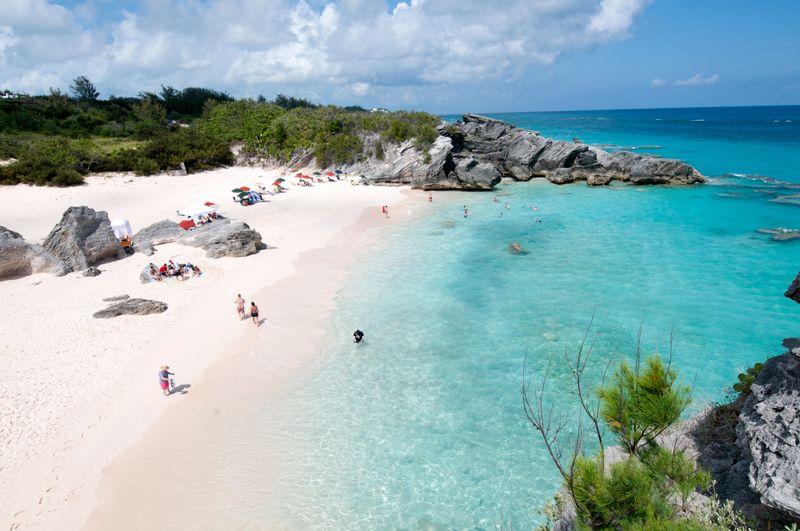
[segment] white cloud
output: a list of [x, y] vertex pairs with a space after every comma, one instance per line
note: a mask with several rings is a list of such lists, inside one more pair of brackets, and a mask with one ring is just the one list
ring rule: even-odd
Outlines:
[[366, 95], [369, 91], [370, 87], [369, 83], [363, 82], [357, 82], [352, 85], [352, 92], [355, 96], [362, 97]]
[[701, 73], [699, 73], [687, 79], [683, 80], [677, 80], [675, 83], [676, 86], [689, 86], [710, 85], [715, 83], [719, 80], [719, 76], [720, 75], [716, 74], [706, 77]]
[[651, 80], [651, 87], [657, 88], [665, 86], [668, 83], [664, 80], [659, 78], [655, 78]]
[[635, 16], [645, 7], [649, 0], [602, 0], [599, 10], [591, 19], [588, 26], [589, 30], [596, 33], [603, 33], [614, 35], [627, 32], [631, 25]]
[[[479, 0], [405, 0], [389, 11], [385, 3], [374, 0], [344, 0], [324, 2], [307, 0], [207, 0], [201, 3], [194, 0], [141, 0], [134, 13], [118, 12], [113, 22], [100, 22], [94, 9], [64, 7], [47, 0], [5, 0], [0, 19], [0, 45], [0, 60], [6, 63], [0, 74], [0, 87], [45, 92], [49, 86], [36, 86], [37, 81], [66, 88], [75, 76], [87, 74], [104, 93], [133, 94], [141, 90], [156, 90], [160, 84], [207, 86], [243, 95], [263, 93], [380, 95], [408, 102], [422, 86], [440, 88], [469, 84], [478, 88], [487, 82], [515, 79], [528, 70], [550, 66], [562, 56], [628, 36], [634, 19], [650, 0], [508, 0], [502, 3]], [[101, 20], [109, 20], [107, 8]]]

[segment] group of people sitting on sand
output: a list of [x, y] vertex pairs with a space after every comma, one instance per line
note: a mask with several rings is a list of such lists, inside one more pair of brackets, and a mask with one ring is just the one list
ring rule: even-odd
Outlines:
[[191, 277], [200, 276], [202, 273], [199, 267], [190, 263], [182, 264], [177, 264], [170, 260], [159, 268], [154, 264], [150, 262], [148, 272], [155, 281], [161, 281], [170, 278], [176, 278], [180, 280], [185, 280]]
[[213, 222], [220, 219], [224, 219], [222, 215], [214, 211], [212, 211], [207, 214], [202, 215], [197, 221], [197, 224], [201, 224], [200, 225]]

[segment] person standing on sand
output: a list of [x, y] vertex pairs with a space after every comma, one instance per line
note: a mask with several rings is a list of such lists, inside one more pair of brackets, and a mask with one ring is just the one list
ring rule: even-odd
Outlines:
[[245, 301], [239, 293], [235, 299], [235, 303], [238, 315], [241, 321], [245, 318]]
[[256, 325], [259, 325], [258, 319], [259, 315], [259, 310], [255, 302], [251, 302], [251, 310], [250, 314], [253, 321]]
[[169, 371], [169, 365], [162, 365], [159, 374], [159, 380], [160, 386], [165, 396], [169, 396], [170, 394], [169, 386], [170, 382], [170, 376], [175, 374], [170, 372]]

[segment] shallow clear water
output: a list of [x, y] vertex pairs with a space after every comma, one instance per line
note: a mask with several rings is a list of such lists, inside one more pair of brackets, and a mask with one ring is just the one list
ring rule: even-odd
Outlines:
[[[693, 385], [696, 404], [722, 399], [740, 370], [781, 351], [781, 339], [799, 332], [800, 308], [782, 294], [800, 266], [800, 242], [777, 243], [754, 231], [763, 227], [800, 227], [800, 206], [769, 201], [779, 195], [799, 192], [789, 185], [723, 177], [710, 185], [688, 188], [555, 186], [542, 181], [501, 185], [498, 204], [492, 201], [495, 194], [437, 193], [429, 214], [392, 232], [358, 268], [340, 294], [330, 330], [335, 339], [302, 386], [266, 406], [253, 429], [293, 434], [284, 458], [295, 479], [305, 485], [302, 496], [273, 497], [262, 507], [271, 519], [302, 523], [307, 528], [382, 529], [531, 527], [542, 520], [536, 510], [554, 494], [560, 482], [536, 434], [524, 419], [520, 394], [524, 358], [539, 372], [554, 357], [549, 396], [560, 413], [575, 416], [575, 395], [562, 359], [565, 348], [574, 350], [590, 318], [597, 311], [591, 335], [595, 355], [589, 376], [596, 380], [605, 359], [632, 354], [642, 321], [644, 351], [668, 353], [670, 332], [674, 333], [673, 360], [685, 383]], [[765, 173], [757, 165], [743, 169], [717, 160], [718, 173]], [[356, 327], [366, 331], [367, 343], [355, 346], [349, 336]], [[530, 254], [515, 257], [507, 249], [512, 241], [521, 244]], [[798, 175], [785, 172], [780, 180], [800, 182]], [[466, 203], [472, 215], [465, 219], [460, 211]]]

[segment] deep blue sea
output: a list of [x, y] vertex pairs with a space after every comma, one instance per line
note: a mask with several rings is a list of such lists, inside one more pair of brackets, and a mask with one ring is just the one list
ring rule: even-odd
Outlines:
[[[542, 180], [501, 184], [495, 193], [435, 193], [427, 214], [396, 229], [360, 264], [340, 294], [330, 327], [335, 339], [308, 381], [270, 407], [254, 430], [269, 433], [292, 430], [292, 449], [284, 457], [304, 484], [303, 495], [285, 499], [253, 500], [266, 519], [322, 529], [530, 529], [543, 520], [537, 510], [556, 492], [560, 481], [539, 439], [524, 417], [520, 393], [524, 358], [539, 375], [551, 358], [553, 362], [547, 397], [558, 413], [576, 419], [576, 396], [562, 356], [575, 350], [593, 312], [596, 316], [589, 337], [594, 349], [588, 376], [595, 384], [606, 361], [632, 355], [641, 326], [643, 352], [668, 355], [672, 336], [672, 363], [684, 383], [693, 386], [694, 406], [724, 400], [739, 371], [782, 350], [781, 339], [800, 333], [800, 307], [782, 295], [800, 268], [800, 241], [777, 242], [755, 231], [761, 228], [800, 228], [800, 172], [800, 107], [759, 107], [501, 114], [493, 116], [562, 140], [575, 138], [608, 149], [628, 149], [686, 160], [711, 179], [706, 185], [685, 188], [612, 186], [592, 189], [582, 184], [556, 186]], [[367, 343], [356, 348], [348, 335], [357, 327], [367, 332]], [[509, 243], [518, 242], [529, 254], [518, 256], [507, 252]], [[463, 204], [472, 214], [463, 218]]]

